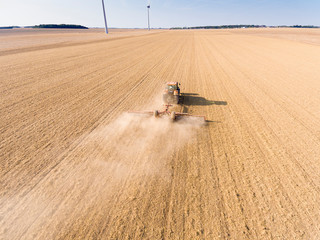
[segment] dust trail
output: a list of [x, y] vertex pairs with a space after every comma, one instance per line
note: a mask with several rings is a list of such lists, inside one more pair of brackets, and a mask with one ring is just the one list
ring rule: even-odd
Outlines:
[[[2, 215], [0, 233], [6, 239], [34, 239], [63, 237], [71, 229], [76, 229], [80, 222], [85, 222], [96, 213], [91, 211], [99, 206], [98, 211], [109, 216], [109, 209], [119, 197], [119, 188], [121, 193], [129, 198], [135, 195], [135, 190], [150, 181], [157, 181], [159, 187], [168, 185], [171, 177], [171, 169], [170, 164], [176, 152], [183, 149], [186, 144], [192, 144], [196, 133], [203, 123], [193, 119], [183, 119], [174, 123], [168, 118], [159, 119], [132, 114], [124, 113], [108, 125], [100, 127], [86, 136], [80, 145], [70, 153], [58, 167], [48, 175], [41, 180], [42, 184], [37, 185], [34, 189], [24, 196], [8, 199], [1, 209]], [[147, 191], [145, 188], [140, 191]]]
[[171, 122], [169, 118], [160, 118], [146, 117], [133, 114], [125, 113], [113, 122], [95, 133], [92, 139], [95, 143], [97, 150], [104, 157], [100, 158], [100, 162], [109, 163], [114, 161], [120, 165], [130, 168], [130, 171], [133, 171], [135, 176], [147, 175], [152, 174], [165, 176], [167, 172], [164, 166], [168, 163], [167, 158], [176, 150], [180, 149], [186, 143], [191, 142], [196, 131], [203, 123], [195, 119], [183, 119], [177, 122]]

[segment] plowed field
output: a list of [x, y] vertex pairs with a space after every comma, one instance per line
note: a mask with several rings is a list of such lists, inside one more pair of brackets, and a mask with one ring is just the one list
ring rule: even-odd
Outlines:
[[[0, 239], [253, 239], [320, 239], [320, 30], [273, 30], [191, 31], [162, 31], [147, 33], [121, 34], [103, 38], [100, 32], [81, 39], [81, 32], [71, 41], [60, 32], [61, 38], [41, 37], [41, 41], [30, 44], [30, 38], [24, 42], [24, 32], [15, 37], [17, 45], [11, 46], [7, 36], [0, 35], [0, 41], [8, 41], [0, 51]], [[206, 116], [208, 122], [204, 125], [199, 121], [185, 120], [172, 123], [167, 119], [157, 119], [125, 113], [129, 111], [162, 109], [161, 94], [165, 81], [181, 81], [181, 90], [185, 95], [183, 104], [175, 108], [185, 113]]]

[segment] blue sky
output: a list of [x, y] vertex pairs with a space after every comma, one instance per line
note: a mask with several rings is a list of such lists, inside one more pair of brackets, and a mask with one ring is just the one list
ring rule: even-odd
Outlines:
[[[254, 24], [277, 25], [293, 25], [297, 24], [306, 25], [320, 25], [320, 0], [207, 0], [151, 0], [151, 27], [171, 27], [176, 26], [180, 27], [189, 26], [235, 24]], [[68, 23], [79, 24], [91, 27], [103, 27], [103, 18], [101, 4], [101, 0], [0, 0], [0, 26], [6, 26], [17, 25], [22, 26], [39, 24], [44, 23]], [[105, 0], [108, 22], [110, 27], [122, 27], [131, 28], [135, 27], [139, 28], [147, 26], [147, 14], [146, 10], [147, 0]]]

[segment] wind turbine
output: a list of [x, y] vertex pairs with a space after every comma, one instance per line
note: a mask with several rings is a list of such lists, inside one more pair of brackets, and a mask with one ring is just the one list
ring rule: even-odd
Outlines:
[[104, 0], [102, 0], [102, 6], [104, 15], [105, 27], [105, 31], [107, 35], [108, 33], [108, 29], [106, 15], [105, 9]]
[[148, 1], [147, 9], [148, 13], [148, 31], [150, 31], [150, 19], [149, 15], [150, 5], [150, 1]]

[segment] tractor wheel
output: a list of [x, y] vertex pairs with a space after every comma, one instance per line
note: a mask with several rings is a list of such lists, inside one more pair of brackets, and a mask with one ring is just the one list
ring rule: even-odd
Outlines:
[[173, 110], [173, 112], [171, 112], [170, 117], [172, 121], [175, 121], [176, 119], [176, 114]]
[[179, 103], [182, 104], [184, 103], [184, 96], [182, 95], [180, 96], [179, 97]]
[[180, 96], [176, 95], [174, 97], [174, 102], [175, 104], [179, 104], [179, 97]]

